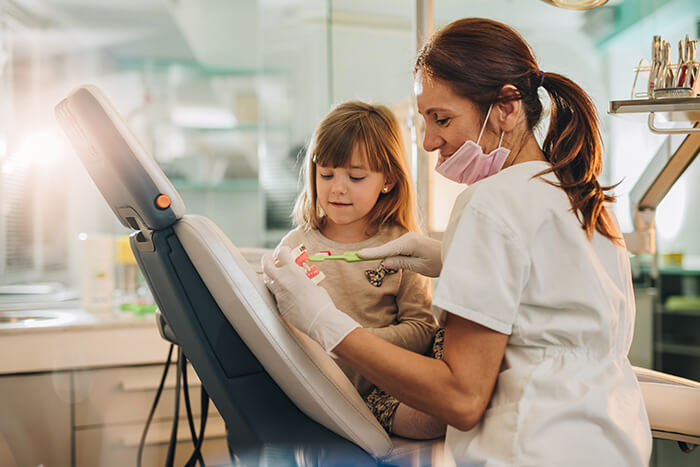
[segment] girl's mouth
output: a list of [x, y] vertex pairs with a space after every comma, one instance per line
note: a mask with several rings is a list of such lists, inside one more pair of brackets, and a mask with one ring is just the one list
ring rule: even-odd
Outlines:
[[330, 202], [328, 203], [335, 207], [344, 207], [351, 206], [351, 203], [344, 203], [334, 202]]

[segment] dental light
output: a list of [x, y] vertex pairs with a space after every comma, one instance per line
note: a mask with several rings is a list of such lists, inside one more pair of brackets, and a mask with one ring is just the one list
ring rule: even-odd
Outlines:
[[608, 0], [541, 0], [548, 4], [562, 8], [576, 10], [586, 10], [598, 7], [606, 4]]

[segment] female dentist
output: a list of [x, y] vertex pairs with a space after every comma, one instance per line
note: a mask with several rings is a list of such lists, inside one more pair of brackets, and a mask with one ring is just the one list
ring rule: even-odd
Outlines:
[[[493, 20], [471, 18], [456, 21], [434, 35], [418, 54], [415, 66], [415, 86], [418, 108], [426, 123], [424, 143], [426, 151], [440, 151], [436, 171], [453, 180], [469, 185], [456, 200], [442, 243], [411, 233], [383, 246], [359, 252], [364, 257], [386, 257], [387, 266], [409, 269], [439, 278], [432, 303], [442, 314], [445, 335], [444, 360], [437, 360], [396, 347], [367, 332], [334, 305], [325, 291], [308, 280], [285, 248], [263, 258], [263, 267], [282, 314], [296, 326], [390, 394], [412, 407], [435, 416], [449, 425], [445, 443], [458, 465], [581, 466], [637, 466], [649, 464], [651, 445], [650, 429], [639, 386], [627, 357], [632, 338], [634, 302], [628, 257], [613, 213], [607, 207], [615, 199], [596, 180], [601, 171], [601, 141], [594, 106], [583, 90], [566, 76], [540, 71], [528, 45], [514, 30]], [[550, 126], [541, 149], [532, 133], [543, 112], [537, 88], [544, 87], [552, 101]]]

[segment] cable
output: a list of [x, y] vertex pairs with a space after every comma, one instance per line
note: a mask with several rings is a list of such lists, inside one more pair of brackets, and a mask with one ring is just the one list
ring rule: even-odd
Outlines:
[[[197, 446], [196, 445], [195, 450], [186, 464], [186, 467], [194, 467], [197, 459], [196, 454], [200, 452], [203, 441], [206, 424], [208, 416], [209, 398], [208, 394], [203, 385], [201, 388], [201, 412], [200, 429]], [[201, 466], [204, 466], [203, 461]]]
[[201, 444], [195, 430], [194, 422], [189, 395], [187, 369], [187, 360], [186, 356], [183, 356], [182, 363], [182, 368], [183, 390], [188, 422], [192, 441], [194, 446], [194, 450], [186, 465], [189, 465], [190, 460], [195, 459], [194, 465], [198, 459], [201, 466], [206, 467], [200, 450]]
[[176, 447], [178, 422], [179, 418], [179, 413], [181, 381], [182, 374], [181, 369], [182, 369], [181, 362], [183, 356], [181, 347], [178, 346], [178, 353], [176, 370], [177, 370], [176, 378], [175, 397], [174, 416], [167, 456], [165, 465], [168, 467], [174, 467], [174, 459]]
[[[183, 390], [190, 432], [194, 446], [194, 450], [186, 463], [186, 467], [193, 467], [199, 462], [202, 467], [206, 467], [201, 452], [201, 447], [204, 440], [204, 434], [208, 416], [209, 396], [202, 385], [201, 390], [201, 414], [199, 434], [196, 433], [189, 395], [187, 373], [187, 359], [178, 345], [176, 384], [175, 391], [175, 405], [173, 422], [165, 467], [173, 467], [176, 446], [179, 415], [180, 390]], [[168, 353], [161, 379], [139, 443], [137, 458], [137, 467], [141, 467], [143, 451], [147, 435], [163, 390], [172, 359], [174, 344], [170, 344]]]
[[164, 369], [158, 389], [144, 428], [139, 444], [137, 459], [137, 467], [141, 467], [143, 450], [145, 443], [146, 436], [153, 418], [154, 414], [162, 392], [171, 361], [174, 344], [170, 344], [168, 353]]
[[696, 449], [698, 445], [681, 441], [677, 441], [678, 445], [682, 452], [688, 454], [695, 450]]

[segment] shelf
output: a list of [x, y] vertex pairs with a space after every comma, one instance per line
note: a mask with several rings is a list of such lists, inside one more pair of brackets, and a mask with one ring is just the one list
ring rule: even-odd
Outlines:
[[213, 184], [205, 182], [172, 177], [170, 180], [174, 187], [179, 190], [188, 190], [186, 189], [197, 190], [226, 191], [258, 191], [260, 187], [257, 179], [224, 179], [223, 181]]
[[700, 276], [700, 270], [687, 268], [677, 267], [666, 266], [659, 268], [659, 274], [667, 276], [673, 275], [684, 276]]
[[657, 342], [655, 348], [656, 352], [679, 355], [694, 357], [700, 358], [700, 346], [692, 345], [678, 344], [674, 344], [659, 342]]
[[280, 125], [267, 125], [255, 123], [248, 123], [246, 124], [240, 124], [233, 126], [211, 127], [204, 127], [182, 126], [177, 127], [184, 131], [189, 132], [228, 132], [251, 133], [256, 133], [260, 132], [265, 133], [282, 133], [290, 131], [290, 126]]
[[687, 112], [700, 111], [700, 97], [679, 97], [675, 98], [647, 99], [639, 99], [610, 101], [610, 106], [609, 113], [617, 114], [628, 113], [668, 112]]
[[691, 316], [700, 317], [700, 297], [690, 296], [669, 296], [660, 310], [663, 313], [668, 315], [685, 316]]
[[280, 69], [273, 69], [241, 68], [209, 66], [192, 59], [161, 57], [146, 57], [122, 56], [115, 59], [117, 66], [121, 69], [133, 69], [140, 70], [144, 69], [155, 70], [168, 70], [172, 68], [180, 68], [187, 69], [205, 76], [234, 76], [253, 77], [261, 75], [282, 75], [285, 73]]
[[615, 114], [656, 113], [673, 113], [672, 120], [691, 121], [696, 121], [700, 120], [700, 97], [675, 97], [673, 98], [647, 99], [639, 99], [610, 101], [609, 113]]
[[[662, 266], [658, 268], [659, 275], [664, 276], [670, 276], [674, 275], [679, 276], [700, 276], [700, 269], [691, 268], [674, 266]], [[641, 274], [651, 274], [652, 270], [651, 265], [643, 264], [638, 265], [636, 270]], [[696, 261], [695, 259], [694, 265]]]
[[695, 317], [700, 318], [700, 310], [694, 309], [680, 309], [682, 308], [674, 309], [668, 309], [664, 308], [658, 311], [660, 313], [667, 316], [684, 316]]

